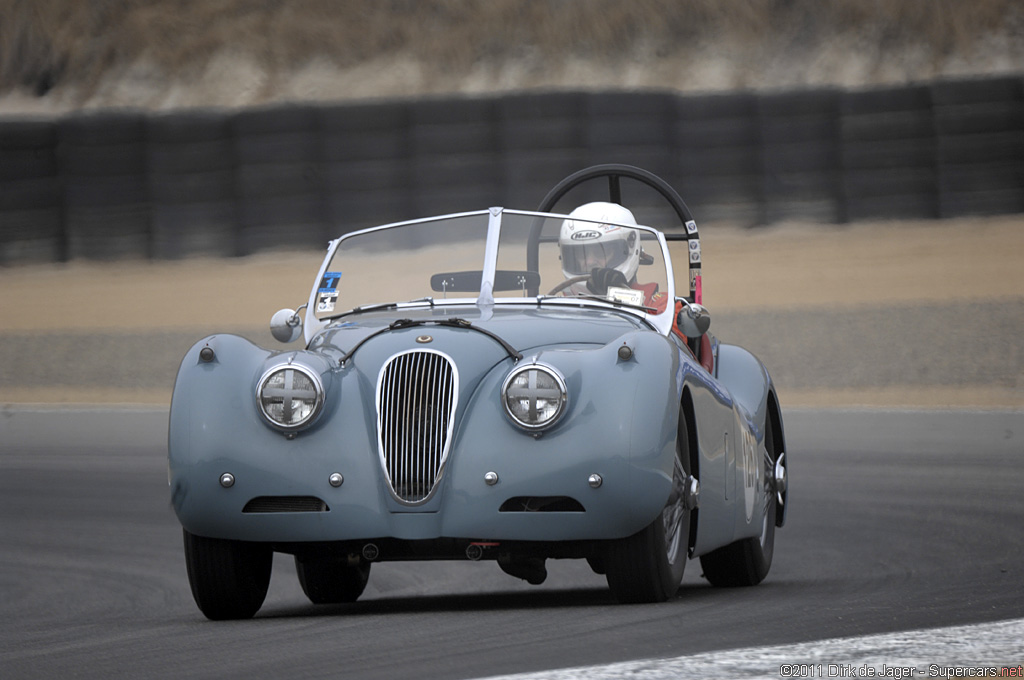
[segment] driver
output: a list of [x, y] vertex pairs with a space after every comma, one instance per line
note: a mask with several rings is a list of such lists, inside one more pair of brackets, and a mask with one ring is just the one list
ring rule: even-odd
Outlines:
[[656, 283], [642, 285], [637, 283], [636, 275], [643, 255], [638, 230], [619, 225], [638, 225], [632, 212], [621, 205], [605, 202], [593, 202], [578, 206], [560, 226], [559, 245], [562, 271], [567, 280], [578, 279], [566, 287], [574, 295], [609, 295], [609, 287], [642, 291], [644, 305], [655, 305], [659, 302]]

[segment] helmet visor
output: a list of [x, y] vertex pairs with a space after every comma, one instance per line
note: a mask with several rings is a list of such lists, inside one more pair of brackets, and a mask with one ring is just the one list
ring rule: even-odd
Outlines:
[[600, 242], [572, 242], [561, 245], [561, 252], [562, 266], [565, 272], [574, 275], [590, 274], [594, 268], [615, 268], [623, 264], [629, 258], [629, 245], [623, 240]]

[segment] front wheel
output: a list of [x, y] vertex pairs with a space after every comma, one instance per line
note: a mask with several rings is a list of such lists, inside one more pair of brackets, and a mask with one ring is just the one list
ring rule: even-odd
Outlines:
[[779, 455], [775, 450], [771, 416], [767, 415], [765, 427], [764, 492], [761, 532], [759, 536], [740, 540], [700, 557], [705, 577], [712, 585], [726, 587], [750, 586], [759, 584], [767, 575], [772, 563], [774, 551], [774, 540], [779, 499], [785, 493], [776, 487], [776, 465]]
[[636, 534], [609, 543], [602, 560], [609, 588], [621, 603], [643, 603], [664, 601], [675, 595], [680, 585], [688, 557], [691, 513], [686, 502], [690, 467], [687, 428], [684, 413], [680, 410], [674, 463], [672, 492], [662, 513], [648, 526]]
[[206, 617], [212, 620], [247, 619], [255, 615], [264, 602], [270, 581], [273, 553], [268, 545], [198, 536], [183, 530], [185, 558], [190, 585], [195, 602]]
[[302, 560], [296, 555], [295, 563], [298, 579], [304, 593], [313, 604], [334, 604], [355, 602], [365, 589], [370, 573], [371, 563], [363, 561], [351, 566], [346, 559], [330, 559]]

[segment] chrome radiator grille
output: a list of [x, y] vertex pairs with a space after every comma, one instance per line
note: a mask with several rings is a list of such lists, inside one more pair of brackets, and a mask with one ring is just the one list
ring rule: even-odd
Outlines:
[[400, 501], [412, 504], [426, 500], [440, 478], [450, 446], [457, 396], [458, 374], [452, 361], [445, 355], [432, 350], [413, 350], [393, 356], [385, 365], [378, 378], [377, 391], [378, 441], [382, 465], [392, 491]]

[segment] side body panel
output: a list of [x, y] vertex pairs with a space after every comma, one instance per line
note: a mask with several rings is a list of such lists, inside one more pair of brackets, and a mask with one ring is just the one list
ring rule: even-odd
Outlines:
[[694, 415], [694, 432], [690, 432], [691, 439], [695, 439], [697, 444], [697, 470], [692, 470], [700, 480], [700, 505], [697, 512], [698, 522], [693, 554], [698, 555], [731, 542], [735, 531], [736, 502], [734, 486], [736, 461], [732, 444], [735, 434], [735, 423], [733, 397], [711, 374], [696, 362], [685, 363], [684, 391], [681, 397], [684, 406], [691, 405]]
[[718, 345], [716, 368], [717, 377], [734, 398], [735, 437], [732, 443], [736, 462], [733, 478], [736, 506], [733, 540], [759, 535], [761, 530], [761, 510], [764, 506], [764, 462], [766, 454], [765, 431], [769, 394], [775, 390], [766, 368], [753, 354], [741, 347], [722, 343]]

